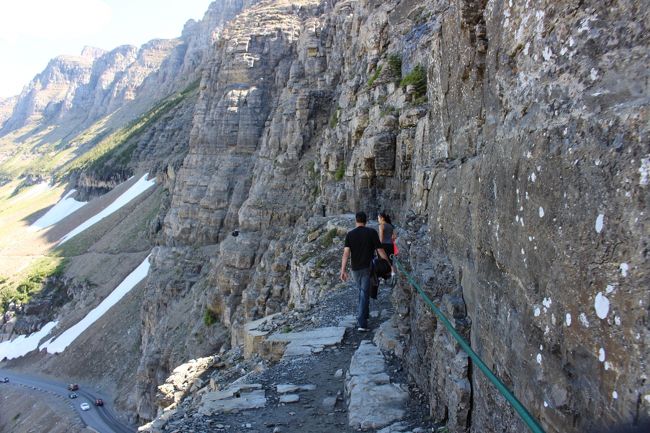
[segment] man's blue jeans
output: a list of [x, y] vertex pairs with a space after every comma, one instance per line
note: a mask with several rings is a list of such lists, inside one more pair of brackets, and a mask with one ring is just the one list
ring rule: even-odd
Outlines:
[[357, 316], [357, 321], [358, 327], [364, 328], [368, 328], [369, 305], [370, 275], [371, 271], [370, 268], [352, 271], [352, 276], [356, 284], [359, 291], [359, 298]]

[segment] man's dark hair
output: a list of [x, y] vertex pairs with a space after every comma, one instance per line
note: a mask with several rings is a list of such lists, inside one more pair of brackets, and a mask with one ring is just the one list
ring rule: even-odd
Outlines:
[[355, 219], [357, 223], [367, 224], [367, 216], [365, 212], [361, 211], [355, 214]]

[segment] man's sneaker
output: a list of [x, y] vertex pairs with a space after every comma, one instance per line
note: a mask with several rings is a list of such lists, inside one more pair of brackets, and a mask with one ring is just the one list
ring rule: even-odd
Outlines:
[[369, 331], [369, 328], [359, 327], [357, 330], [361, 332], [365, 332]]

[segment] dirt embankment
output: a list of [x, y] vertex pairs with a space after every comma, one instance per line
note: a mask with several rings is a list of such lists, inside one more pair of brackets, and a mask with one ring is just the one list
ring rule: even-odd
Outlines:
[[89, 429], [85, 428], [78, 417], [62, 397], [56, 396], [10, 384], [2, 384], [2, 393], [0, 399], [0, 431], [4, 433], [37, 433], [41, 432], [58, 433], [92, 433]]

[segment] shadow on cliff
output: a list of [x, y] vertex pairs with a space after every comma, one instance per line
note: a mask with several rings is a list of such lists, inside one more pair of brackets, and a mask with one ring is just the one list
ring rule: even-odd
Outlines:
[[587, 433], [645, 433], [650, 432], [650, 418], [635, 425], [631, 424], [627, 424], [594, 430], [591, 430]]

